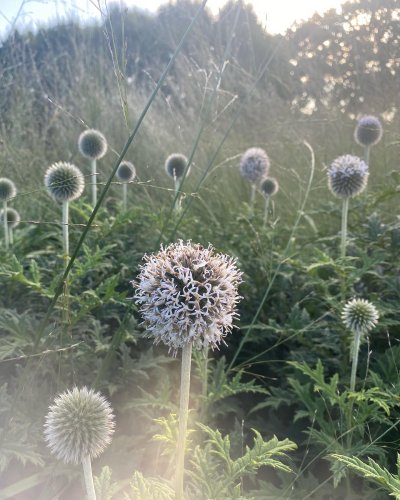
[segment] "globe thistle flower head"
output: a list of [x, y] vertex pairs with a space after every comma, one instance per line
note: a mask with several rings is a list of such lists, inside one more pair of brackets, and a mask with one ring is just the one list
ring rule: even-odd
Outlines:
[[261, 182], [268, 175], [270, 164], [269, 158], [264, 150], [260, 148], [250, 148], [243, 154], [240, 160], [240, 174], [250, 182], [254, 184]]
[[334, 160], [328, 170], [328, 182], [331, 192], [336, 196], [343, 199], [355, 196], [361, 193], [366, 188], [369, 174], [368, 167], [366, 163], [357, 156], [349, 155], [348, 154], [339, 157]]
[[[19, 224], [21, 219], [19, 214], [15, 209], [8, 207], [7, 208], [6, 212], [7, 216], [7, 219], [8, 227], [12, 229], [14, 229]], [[0, 212], [0, 223], [4, 223], [4, 210], [3, 208]]]
[[7, 178], [2, 177], [4, 178], [0, 178], [0, 201], [7, 201], [15, 197], [17, 192], [14, 182]]
[[134, 166], [131, 162], [126, 161], [122, 161], [117, 170], [116, 175], [117, 179], [121, 182], [130, 182], [135, 178], [136, 174], [136, 170]]
[[107, 141], [105, 137], [100, 131], [93, 129], [89, 129], [81, 133], [79, 137], [78, 143], [78, 147], [80, 152], [84, 157], [94, 160], [100, 159], [105, 156], [107, 151], [108, 147]]
[[157, 254], [146, 255], [137, 282], [131, 282], [136, 289], [134, 299], [139, 306], [147, 333], [157, 343], [162, 342], [170, 347], [174, 352], [191, 342], [196, 349], [205, 346], [217, 347], [232, 327], [232, 322], [237, 315], [236, 306], [240, 298], [238, 294], [238, 286], [241, 282], [242, 273], [237, 269], [235, 259], [223, 254], [216, 253], [212, 246], [205, 248], [199, 244], [180, 241], [163, 248]]
[[[165, 170], [167, 175], [175, 179], [180, 179], [184, 173], [188, 163], [188, 159], [184, 155], [175, 153], [168, 156], [165, 163]], [[188, 169], [187, 175], [190, 173]]]
[[278, 182], [275, 178], [267, 177], [261, 182], [260, 187], [262, 193], [265, 197], [269, 197], [274, 195], [278, 192], [279, 188], [279, 186]]
[[341, 316], [344, 323], [353, 333], [362, 335], [366, 334], [375, 327], [379, 318], [379, 314], [375, 306], [365, 299], [352, 299], [345, 304]]
[[79, 464], [86, 455], [93, 459], [101, 454], [110, 442], [115, 426], [113, 412], [107, 400], [99, 393], [85, 387], [80, 389], [76, 387], [63, 393], [56, 398], [47, 415], [44, 430], [45, 439], [52, 453], [59, 459], [67, 463]]
[[373, 116], [363, 116], [358, 122], [356, 127], [354, 136], [357, 143], [363, 146], [371, 146], [377, 144], [381, 140], [383, 133], [382, 125], [377, 117]]
[[62, 202], [71, 201], [80, 197], [84, 189], [84, 177], [82, 173], [75, 165], [65, 162], [56, 162], [47, 169], [44, 180], [45, 185], [49, 193], [55, 201], [62, 203]]

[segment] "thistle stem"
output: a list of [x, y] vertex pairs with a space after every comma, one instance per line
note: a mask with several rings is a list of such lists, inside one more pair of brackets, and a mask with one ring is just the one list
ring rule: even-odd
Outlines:
[[5, 246], [7, 250], [9, 247], [9, 235], [8, 226], [7, 207], [7, 202], [5, 199], [3, 202], [3, 210], [4, 228]]
[[174, 194], [176, 202], [175, 203], [175, 209], [178, 213], [181, 209], [181, 197], [179, 192], [181, 183], [180, 179], [178, 179], [175, 175], [174, 180]]
[[347, 197], [343, 199], [342, 211], [342, 216], [341, 237], [341, 257], [344, 258], [346, 254], [347, 227], [348, 221], [348, 215], [349, 197]]
[[270, 198], [270, 196], [267, 196], [265, 200], [264, 218], [263, 225], [264, 230], [265, 228], [267, 223], [269, 210]]
[[93, 207], [95, 207], [97, 203], [97, 178], [96, 163], [96, 159], [91, 160], [91, 175], [92, 195], [92, 201]]
[[82, 463], [84, 474], [85, 483], [87, 494], [87, 496], [88, 500], [96, 500], [96, 497], [92, 473], [91, 460], [89, 454], [82, 459]]
[[67, 261], [69, 254], [69, 232], [68, 228], [69, 210], [69, 202], [65, 200], [62, 204], [62, 224], [63, 242], [63, 246], [64, 256]]
[[367, 166], [369, 166], [370, 150], [371, 145], [368, 145], [364, 147], [364, 160]]
[[11, 226], [9, 229], [9, 241], [10, 245], [13, 245], [14, 241], [13, 236], [13, 230]]
[[253, 214], [254, 210], [254, 205], [256, 189], [256, 184], [253, 183], [254, 184], [251, 184], [250, 202], [250, 213]]
[[175, 500], [183, 500], [184, 472], [184, 468], [185, 450], [189, 403], [190, 385], [191, 358], [192, 350], [192, 343], [190, 342], [184, 346], [182, 350], [181, 373], [180, 401], [179, 420], [179, 432], [177, 452], [176, 480], [175, 493]]
[[123, 210], [126, 211], [127, 209], [127, 183], [123, 183], [122, 187], [123, 195]]
[[[360, 346], [361, 334], [360, 332], [354, 334], [353, 350], [352, 363], [352, 367], [350, 381], [350, 391], [353, 392], [355, 391], [356, 380], [356, 376], [358, 363], [359, 350]], [[353, 403], [353, 399], [349, 403], [347, 419], [348, 432], [347, 437], [347, 445], [349, 449], [351, 447], [352, 433], [352, 421]]]

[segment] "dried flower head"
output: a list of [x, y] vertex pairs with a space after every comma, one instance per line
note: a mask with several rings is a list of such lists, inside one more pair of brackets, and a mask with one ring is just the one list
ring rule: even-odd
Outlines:
[[122, 161], [117, 170], [116, 175], [117, 179], [121, 182], [130, 182], [135, 178], [136, 174], [136, 170], [134, 166], [131, 162], [127, 161]]
[[67, 201], [71, 201], [80, 197], [84, 189], [84, 177], [82, 173], [75, 165], [65, 162], [56, 162], [47, 169], [44, 180], [45, 185], [49, 193], [53, 198], [56, 201], [61, 203]]
[[0, 178], [0, 201], [7, 201], [15, 197], [17, 192], [14, 182], [7, 178]]
[[328, 170], [328, 183], [330, 189], [334, 195], [340, 198], [347, 198], [355, 196], [361, 193], [366, 188], [369, 174], [367, 164], [358, 157], [350, 155], [345, 155], [339, 157], [334, 160]]
[[260, 148], [249, 148], [242, 156], [240, 162], [240, 174], [250, 182], [254, 184], [261, 182], [268, 175], [270, 164], [269, 158], [264, 150]]
[[[19, 224], [21, 219], [19, 213], [14, 209], [9, 207], [8, 206], [6, 210], [8, 227], [12, 229], [14, 229]], [[4, 210], [3, 208], [0, 212], [0, 222], [3, 223], [4, 221]]]
[[237, 269], [235, 259], [223, 254], [216, 253], [211, 245], [207, 249], [200, 245], [179, 241], [162, 249], [156, 255], [146, 255], [137, 282], [131, 282], [136, 289], [134, 299], [139, 304], [148, 336], [153, 337], [156, 343], [163, 342], [175, 351], [191, 342], [196, 347], [206, 346], [217, 347], [225, 335], [231, 331], [233, 319], [237, 316], [236, 307], [239, 300], [238, 289], [242, 273]]
[[115, 427], [112, 409], [106, 399], [99, 393], [85, 387], [80, 389], [76, 387], [70, 391], [67, 391], [58, 396], [49, 410], [44, 427], [45, 439], [52, 453], [65, 463], [79, 464], [86, 455], [94, 458], [101, 454], [110, 442]]
[[[180, 179], [183, 175], [185, 171], [186, 167], [188, 163], [188, 159], [184, 155], [175, 153], [167, 157], [165, 164], [165, 170], [168, 175], [173, 178]], [[189, 168], [187, 175], [189, 174]]]
[[367, 333], [375, 327], [379, 318], [379, 314], [375, 306], [365, 299], [353, 299], [348, 301], [344, 307], [341, 316], [344, 323], [353, 333], [362, 335]]
[[260, 185], [260, 189], [262, 193], [265, 197], [269, 197], [274, 195], [278, 192], [279, 188], [279, 186], [278, 182], [275, 178], [269, 177], [267, 177], [262, 181]]
[[108, 147], [107, 141], [104, 135], [100, 131], [93, 129], [88, 129], [79, 135], [78, 146], [79, 150], [84, 157], [94, 160], [100, 159], [106, 154]]
[[378, 118], [374, 116], [363, 116], [358, 122], [356, 127], [354, 136], [357, 143], [363, 146], [371, 146], [377, 144], [381, 140], [383, 133], [382, 125]]

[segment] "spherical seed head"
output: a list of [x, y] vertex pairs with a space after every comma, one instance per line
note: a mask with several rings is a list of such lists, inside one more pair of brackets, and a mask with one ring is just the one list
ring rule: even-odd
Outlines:
[[[185, 155], [173, 153], [166, 159], [165, 166], [165, 171], [170, 177], [180, 179], [183, 175], [185, 170], [188, 163], [188, 160]], [[189, 173], [189, 169], [187, 173]]]
[[102, 453], [111, 440], [115, 425], [113, 412], [107, 400], [99, 393], [85, 387], [80, 389], [76, 387], [63, 393], [56, 398], [47, 415], [44, 430], [45, 439], [52, 453], [59, 459], [67, 463], [79, 464], [85, 456], [96, 457]]
[[117, 179], [121, 182], [130, 182], [135, 178], [136, 174], [136, 170], [134, 166], [131, 162], [126, 161], [122, 161], [117, 170], [116, 175]]
[[379, 318], [379, 314], [375, 306], [365, 299], [352, 299], [345, 304], [341, 316], [344, 323], [353, 333], [362, 335], [367, 333], [375, 327]]
[[106, 154], [108, 147], [107, 141], [104, 135], [100, 131], [93, 129], [89, 129], [81, 133], [79, 137], [78, 143], [78, 147], [81, 154], [85, 157], [93, 160], [97, 160], [102, 158]]
[[[8, 206], [6, 211], [7, 215], [7, 219], [8, 227], [12, 229], [16, 227], [20, 222], [20, 216], [18, 212], [14, 209], [9, 207]], [[3, 208], [0, 212], [0, 223], [4, 223], [4, 210]]]
[[7, 178], [0, 178], [0, 201], [7, 201], [15, 197], [17, 192], [14, 182]]
[[330, 189], [334, 195], [342, 199], [352, 197], [358, 195], [366, 188], [369, 174], [367, 164], [358, 157], [350, 155], [346, 155], [338, 157], [334, 160], [328, 170], [328, 184]]
[[75, 165], [65, 162], [56, 162], [47, 169], [44, 180], [45, 185], [49, 193], [55, 201], [62, 203], [62, 202], [71, 201], [80, 197], [84, 189], [84, 177], [82, 173]]
[[371, 146], [377, 144], [381, 140], [383, 133], [382, 125], [377, 117], [373, 116], [363, 116], [358, 122], [355, 131], [355, 139], [357, 143], [363, 146]]
[[274, 195], [278, 192], [279, 188], [279, 186], [278, 181], [274, 178], [267, 177], [261, 182], [260, 187], [262, 193], [265, 197], [269, 197]]
[[181, 240], [162, 249], [156, 254], [145, 256], [137, 282], [131, 282], [136, 289], [134, 299], [140, 308], [148, 336], [154, 338], [155, 343], [162, 342], [170, 347], [174, 352], [191, 342], [196, 349], [205, 346], [218, 347], [224, 336], [231, 331], [233, 319], [237, 316], [236, 306], [240, 298], [238, 294], [238, 286], [241, 282], [242, 273], [237, 269], [235, 259], [223, 254], [216, 253], [211, 245], [207, 248]]
[[260, 148], [249, 148], [242, 156], [240, 162], [240, 174], [250, 182], [254, 184], [261, 182], [268, 175], [270, 164], [269, 158], [264, 150]]

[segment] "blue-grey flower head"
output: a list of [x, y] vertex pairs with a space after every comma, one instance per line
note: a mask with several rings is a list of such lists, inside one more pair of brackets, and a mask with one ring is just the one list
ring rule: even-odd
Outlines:
[[[19, 224], [21, 219], [19, 213], [14, 209], [9, 207], [8, 206], [6, 210], [8, 227], [12, 229], [14, 229]], [[4, 223], [4, 210], [3, 208], [0, 212], [0, 223]]]
[[45, 439], [52, 453], [59, 459], [67, 463], [79, 464], [84, 457], [94, 458], [101, 454], [110, 442], [115, 427], [112, 409], [106, 399], [99, 393], [85, 387], [80, 389], [76, 387], [63, 393], [56, 398], [47, 415], [44, 427]]
[[253, 184], [256, 184], [262, 181], [268, 175], [270, 164], [269, 158], [264, 150], [260, 148], [250, 148], [243, 154], [240, 160], [240, 174], [250, 182]]
[[265, 197], [269, 197], [274, 195], [278, 192], [279, 188], [279, 186], [278, 182], [275, 178], [269, 177], [267, 177], [262, 181], [260, 185], [260, 189], [262, 193]]
[[334, 160], [328, 170], [328, 181], [329, 187], [333, 194], [340, 198], [347, 198], [355, 196], [361, 193], [366, 187], [369, 173], [367, 164], [361, 159], [359, 157], [351, 155], [346, 155], [338, 157]]
[[49, 193], [55, 201], [62, 203], [62, 202], [71, 201], [80, 197], [84, 189], [84, 177], [82, 173], [75, 165], [65, 162], [56, 162], [47, 169], [44, 180], [45, 185]]
[[345, 304], [341, 316], [344, 323], [353, 333], [362, 335], [366, 334], [376, 326], [379, 318], [379, 314], [375, 306], [365, 299], [352, 299]]
[[224, 336], [231, 331], [233, 319], [237, 316], [236, 307], [239, 300], [238, 287], [241, 281], [241, 272], [236, 268], [236, 260], [224, 254], [216, 253], [212, 246], [205, 248], [199, 244], [179, 241], [161, 249], [157, 254], [146, 255], [137, 282], [131, 282], [136, 289], [134, 298], [140, 309], [147, 335], [153, 338], [156, 343], [162, 342], [175, 352], [190, 342], [197, 348], [204, 346], [218, 347]]
[[2, 177], [4, 178], [0, 178], [0, 201], [7, 201], [15, 197], [17, 192], [14, 182], [7, 178]]
[[132, 182], [136, 175], [136, 170], [134, 166], [131, 162], [127, 161], [122, 161], [117, 170], [116, 174], [116, 178], [121, 182]]
[[84, 157], [94, 160], [100, 159], [106, 154], [108, 147], [107, 141], [104, 135], [100, 131], [93, 129], [88, 129], [79, 135], [78, 146], [79, 150]]
[[363, 146], [371, 146], [377, 144], [381, 140], [383, 133], [382, 125], [378, 118], [374, 116], [363, 116], [358, 122], [355, 131], [355, 138], [356, 142]]
[[[165, 170], [167, 175], [175, 179], [180, 179], [183, 175], [185, 171], [186, 167], [188, 163], [188, 159], [184, 155], [175, 153], [167, 157], [165, 164]], [[186, 175], [189, 175], [190, 167], [189, 169]]]

